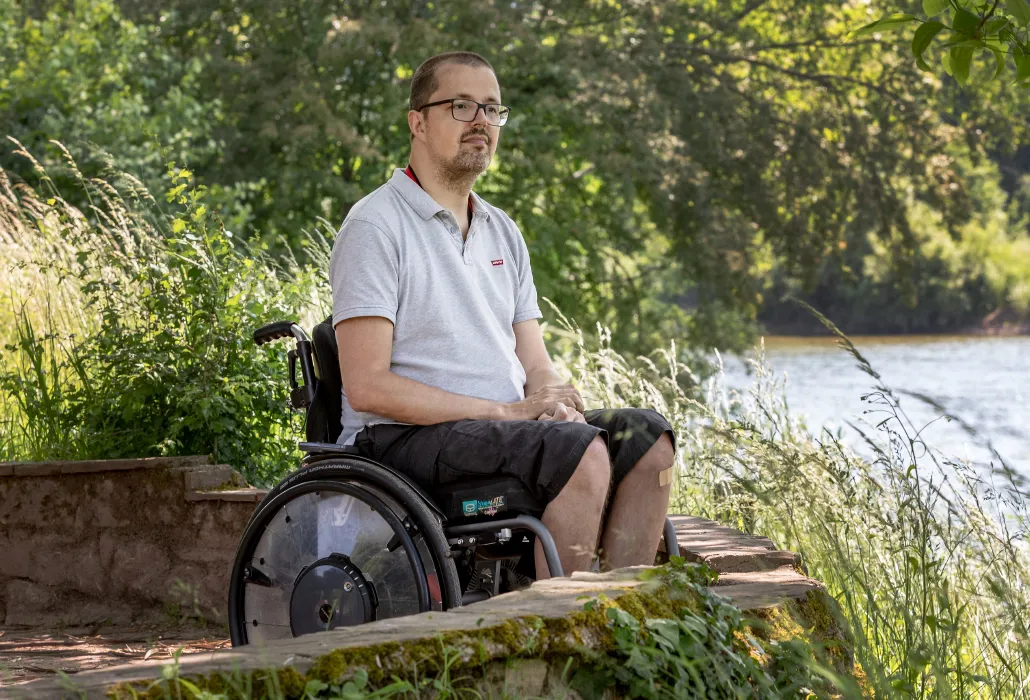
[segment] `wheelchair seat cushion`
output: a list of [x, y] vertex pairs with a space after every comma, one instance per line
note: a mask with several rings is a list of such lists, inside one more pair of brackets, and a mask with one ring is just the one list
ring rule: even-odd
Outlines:
[[473, 522], [494, 516], [523, 514], [538, 517], [543, 513], [544, 505], [534, 498], [518, 479], [507, 477], [476, 479], [437, 488], [432, 494], [437, 504], [445, 514], [448, 524], [459, 524], [463, 522]]

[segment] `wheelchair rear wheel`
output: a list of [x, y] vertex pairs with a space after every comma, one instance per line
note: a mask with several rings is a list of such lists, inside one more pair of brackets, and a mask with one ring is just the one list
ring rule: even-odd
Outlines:
[[367, 461], [333, 457], [300, 470], [276, 486], [260, 504], [242, 538], [232, 572], [229, 599], [229, 625], [233, 646], [265, 641], [460, 605], [461, 597], [457, 571], [438, 517], [403, 481]]

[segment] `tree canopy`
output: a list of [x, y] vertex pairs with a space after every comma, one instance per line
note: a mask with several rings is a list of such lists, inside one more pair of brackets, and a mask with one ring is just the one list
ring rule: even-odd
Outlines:
[[[505, 103], [513, 108], [493, 165], [476, 191], [511, 214], [528, 240], [540, 293], [588, 329], [597, 321], [613, 328], [619, 348], [650, 349], [659, 337], [684, 338], [696, 346], [739, 347], [750, 340], [756, 319], [786, 327], [797, 320], [797, 311], [779, 301], [788, 291], [829, 312], [847, 330], [940, 330], [966, 326], [1003, 307], [1024, 314], [1030, 306], [1026, 186], [1025, 91], [1002, 80], [979, 87], [975, 99], [952, 78], [922, 72], [906, 46], [857, 27], [897, 10], [896, 3], [786, 2], [771, 0], [481, 2], [221, 0], [53, 0], [30, 4], [0, 0], [0, 124], [30, 148], [59, 137], [79, 156], [91, 142], [98, 171], [114, 164], [149, 183], [160, 182], [166, 160], [186, 163], [208, 189], [214, 208], [231, 231], [301, 255], [305, 231], [331, 236], [352, 204], [384, 182], [392, 168], [405, 165], [409, 144], [405, 119], [409, 77], [422, 59], [456, 47], [483, 53], [496, 67]], [[5, 154], [1, 165], [30, 179], [29, 166]], [[1019, 3], [1004, 4], [1014, 18]]]

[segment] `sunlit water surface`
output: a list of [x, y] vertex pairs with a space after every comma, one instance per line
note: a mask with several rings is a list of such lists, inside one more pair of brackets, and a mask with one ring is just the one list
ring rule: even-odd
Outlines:
[[[926, 395], [989, 439], [1008, 464], [1030, 478], [1030, 337], [891, 336], [859, 337], [851, 339], [890, 388]], [[839, 348], [832, 338], [769, 337], [764, 340], [769, 368], [777, 375], [786, 374], [785, 392], [792, 413], [803, 415], [809, 428], [816, 432], [823, 427], [842, 432], [844, 439], [862, 454], [868, 454], [857, 433], [846, 425], [874, 407], [860, 398], [871, 391], [875, 381], [859, 369], [854, 358]], [[954, 421], [937, 420], [922, 433], [927, 443], [947, 456], [985, 463], [991, 460], [990, 452]], [[931, 405], [899, 392], [900, 406], [919, 429], [941, 415]], [[724, 358], [728, 386], [745, 389], [751, 381], [743, 358], [732, 356]], [[880, 421], [885, 414], [864, 414], [865, 421]]]

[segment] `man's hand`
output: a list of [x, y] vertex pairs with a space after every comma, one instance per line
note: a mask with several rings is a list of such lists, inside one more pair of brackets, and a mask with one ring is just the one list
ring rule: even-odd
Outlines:
[[558, 403], [551, 409], [541, 414], [537, 419], [543, 421], [564, 421], [586, 423], [584, 415], [575, 409], [569, 408], [564, 404]]
[[548, 411], [554, 411], [558, 405], [580, 412], [584, 409], [583, 401], [575, 387], [570, 384], [552, 385], [541, 387], [522, 400], [507, 405], [507, 419], [516, 420], [535, 420]]

